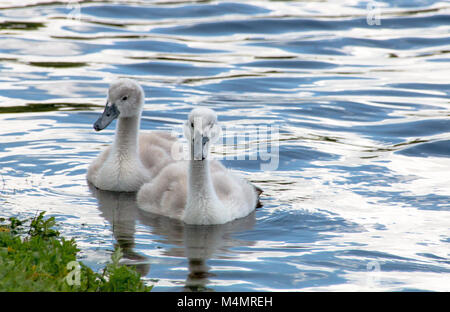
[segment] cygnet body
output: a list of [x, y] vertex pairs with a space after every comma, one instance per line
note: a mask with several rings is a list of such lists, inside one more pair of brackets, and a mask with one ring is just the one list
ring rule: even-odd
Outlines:
[[149, 133], [139, 134], [140, 121], [145, 97], [142, 87], [136, 82], [130, 79], [119, 79], [110, 85], [104, 112], [94, 124], [94, 130], [99, 131], [107, 127], [114, 119], [118, 119], [113, 143], [102, 152], [91, 164], [88, 169], [87, 180], [100, 189], [111, 191], [136, 192], [145, 183], [158, 174], [160, 170], [173, 161], [171, 154], [172, 145], [176, 142], [176, 138], [165, 132], [155, 131]]
[[220, 129], [217, 122], [217, 116], [213, 110], [205, 108], [196, 108], [191, 112], [187, 121], [184, 126], [184, 133], [189, 145], [189, 153], [192, 160], [171, 163], [166, 167], [150, 182], [143, 185], [137, 195], [138, 207], [143, 210], [181, 220], [188, 224], [206, 225], [215, 224], [222, 224], [248, 215], [254, 210], [258, 202], [261, 190], [248, 182], [229, 171], [218, 161], [208, 159], [210, 144], [217, 140], [220, 133]]

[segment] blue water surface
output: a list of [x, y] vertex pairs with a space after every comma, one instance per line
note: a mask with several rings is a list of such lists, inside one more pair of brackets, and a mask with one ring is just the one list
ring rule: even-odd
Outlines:
[[[139, 1], [49, 3], [45, 0], [0, 4], [0, 216], [32, 217], [40, 210], [58, 219], [63, 235], [74, 238], [81, 250], [81, 259], [97, 271], [109, 260], [115, 246], [124, 249], [124, 262], [136, 265], [146, 283], [154, 286], [153, 291], [213, 290], [218, 291], [407, 291], [413, 290], [450, 291], [450, 57], [450, 4], [446, 1], [268, 1]], [[182, 136], [181, 126], [192, 107], [205, 106], [215, 109], [224, 130], [222, 141], [213, 148], [213, 155], [228, 167], [263, 189], [262, 207], [245, 218], [220, 226], [188, 226], [173, 220], [141, 212], [136, 205], [134, 194], [104, 192], [88, 186], [85, 176], [88, 165], [113, 139], [115, 123], [97, 134], [91, 126], [102, 110], [108, 85], [119, 76], [136, 79], [143, 87], [147, 97], [141, 125], [142, 131], [167, 130]], [[255, 135], [266, 131], [267, 137]]]

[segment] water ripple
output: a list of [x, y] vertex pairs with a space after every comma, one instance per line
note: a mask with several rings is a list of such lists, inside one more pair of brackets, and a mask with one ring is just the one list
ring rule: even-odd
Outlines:
[[[116, 243], [122, 246], [127, 263], [135, 264], [147, 281], [156, 285], [155, 290], [292, 291], [303, 290], [449, 290], [449, 258], [450, 168], [449, 48], [449, 4], [444, 1], [379, 1], [380, 25], [368, 23], [367, 1], [320, 2], [250, 1], [218, 1], [214, 2], [118, 1], [78, 1], [79, 8], [58, 1], [3, 1], [0, 5], [0, 164], [0, 215], [34, 216], [37, 210], [56, 216], [65, 235], [76, 239], [85, 261], [95, 269], [101, 268]], [[215, 146], [212, 155], [264, 189], [263, 206], [248, 217], [226, 225], [203, 228], [185, 226], [179, 222], [140, 212], [132, 195], [102, 192], [87, 184], [85, 175], [88, 164], [112, 139], [114, 123], [106, 130], [96, 134], [91, 127], [101, 110], [108, 85], [116, 77], [131, 77], [141, 82], [147, 97], [141, 125], [142, 130], [172, 130], [181, 135], [180, 126], [193, 106], [204, 105], [215, 109], [223, 126], [235, 129], [223, 132], [224, 141], [245, 138], [245, 129], [254, 134], [258, 126], [278, 127], [280, 137], [267, 142], [279, 142], [277, 170], [261, 170], [263, 159], [251, 160], [267, 140], [258, 138], [250, 144]]]

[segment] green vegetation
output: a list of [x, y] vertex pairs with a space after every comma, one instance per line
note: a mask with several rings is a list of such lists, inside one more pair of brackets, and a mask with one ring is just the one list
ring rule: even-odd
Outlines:
[[54, 217], [44, 219], [44, 211], [31, 220], [19, 220], [13, 217], [6, 220], [0, 217], [0, 291], [40, 291], [93, 292], [150, 291], [151, 287], [146, 286], [141, 280], [140, 275], [134, 268], [118, 264], [122, 254], [119, 248], [111, 256], [112, 262], [106, 265], [102, 273], [96, 273], [81, 262], [76, 262], [76, 256], [79, 251], [73, 238], [68, 240], [60, 236], [59, 232], [53, 228], [56, 223]]

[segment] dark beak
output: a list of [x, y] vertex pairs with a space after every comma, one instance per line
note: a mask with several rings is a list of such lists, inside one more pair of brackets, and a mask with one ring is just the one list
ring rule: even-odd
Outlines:
[[207, 151], [205, 151], [205, 144], [209, 141], [209, 137], [205, 136], [200, 136], [202, 137], [195, 138], [192, 140], [191, 145], [191, 154], [192, 152], [191, 159], [194, 160], [205, 160]]
[[202, 136], [202, 147], [201, 149], [202, 153], [201, 160], [205, 160], [206, 159], [206, 155], [208, 151], [206, 149], [205, 151], [205, 146], [208, 141], [209, 143], [209, 137], [205, 136]]
[[202, 136], [202, 146], [204, 147], [205, 144], [209, 141], [209, 137], [205, 136]]
[[117, 108], [117, 107], [114, 103], [110, 104], [107, 101], [104, 112], [102, 114], [94, 124], [93, 128], [94, 127], [95, 131], [99, 131], [105, 129], [112, 121], [118, 117], [120, 113]]

